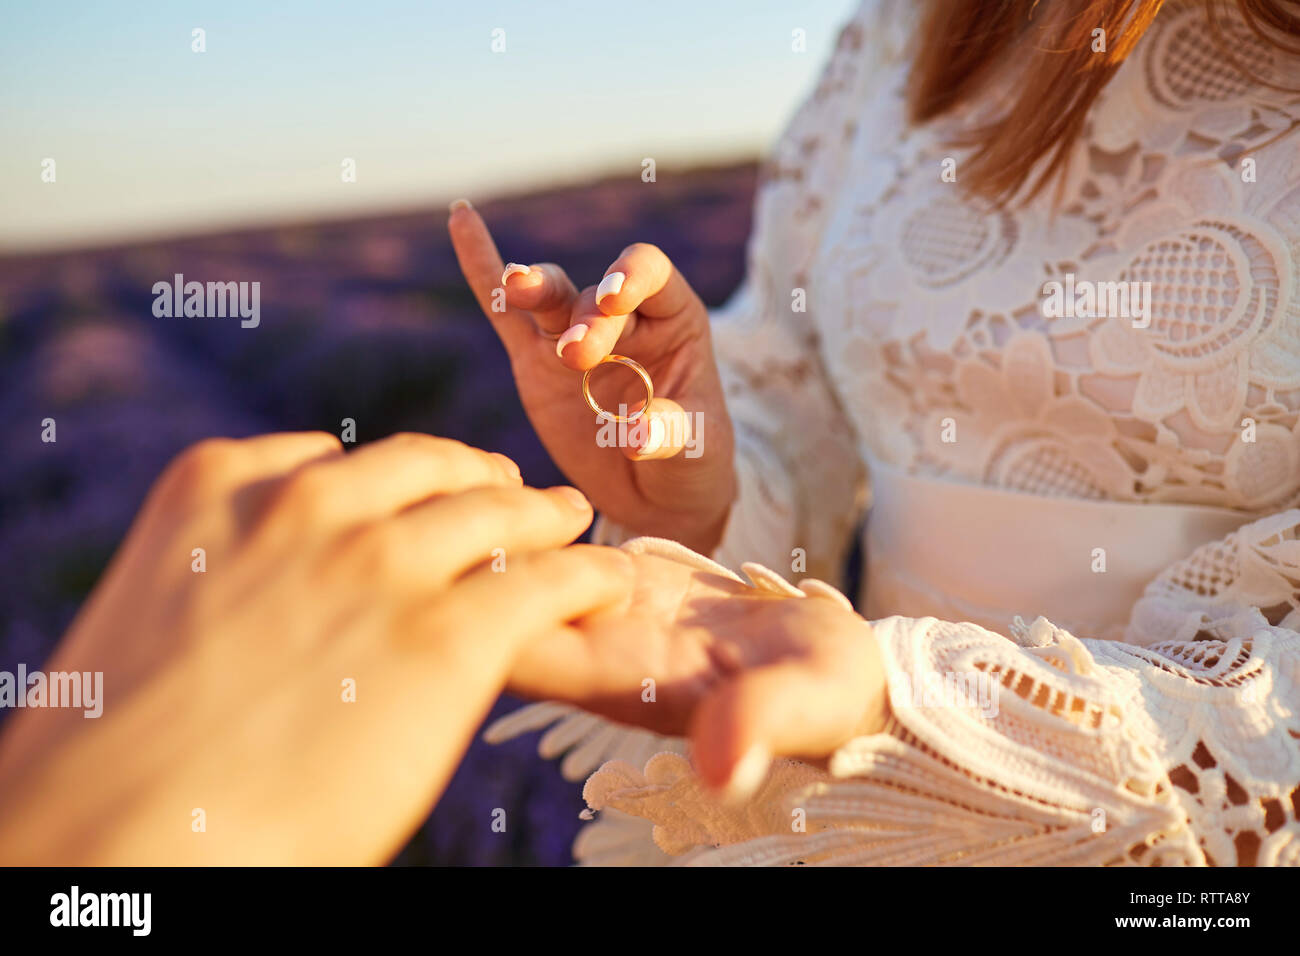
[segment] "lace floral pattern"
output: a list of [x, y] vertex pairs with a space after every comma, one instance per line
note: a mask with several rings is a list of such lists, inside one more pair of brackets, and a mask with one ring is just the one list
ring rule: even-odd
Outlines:
[[[797, 761], [779, 760], [753, 799], [740, 808], [722, 803], [704, 790], [682, 754], [658, 754], [641, 770], [628, 761], [610, 761], [589, 779], [583, 795], [592, 809], [639, 817], [650, 824], [653, 843], [674, 862], [695, 865], [1300, 865], [1300, 652], [1296, 632], [1266, 624], [1255, 612], [1219, 622], [1201, 641], [1173, 640], [1142, 648], [1109, 641], [1080, 640], [1042, 618], [1013, 628], [1014, 643], [973, 624], [891, 617], [872, 625], [890, 676], [891, 725], [885, 733], [853, 740], [832, 755], [829, 777]], [[938, 706], [908, 690], [932, 674], [985, 674], [997, 687], [993, 712], [949, 704]]]
[[[1047, 494], [1218, 505], [1260, 513], [1297, 501], [1300, 397], [1300, 302], [1295, 294], [1300, 185], [1293, 138], [1269, 142], [1300, 119], [1300, 98], [1246, 82], [1227, 83], [1196, 4], [1172, 4], [1109, 85], [1074, 153], [1059, 212], [1045, 199], [1022, 209], [986, 210], [939, 177], [947, 125], [913, 131], [901, 148], [908, 159], [884, 164], [869, 150], [857, 149], [816, 255], [810, 294], [829, 374], [867, 453], [918, 473]], [[1043, 284], [1070, 274], [1095, 282], [1152, 282], [1149, 327], [1135, 328], [1131, 317], [1048, 319], [1040, 308]], [[1260, 55], [1264, 75], [1284, 78], [1278, 54]], [[894, 180], [886, 189], [857, 187], [887, 167]], [[1254, 164], [1252, 180], [1244, 183], [1240, 157], [1247, 150]], [[888, 129], [865, 127], [862, 136], [888, 143]], [[1240, 441], [1245, 418], [1256, 425], [1255, 441]], [[945, 421], [953, 422], [959, 441], [941, 440]], [[1190, 71], [1212, 62], [1214, 79]]]

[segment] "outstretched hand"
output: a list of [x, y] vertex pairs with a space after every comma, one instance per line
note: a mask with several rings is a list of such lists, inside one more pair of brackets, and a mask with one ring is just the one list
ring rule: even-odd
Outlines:
[[609, 718], [664, 734], [689, 736], [696, 768], [705, 782], [738, 798], [761, 781], [771, 756], [822, 758], [853, 737], [882, 730], [888, 709], [884, 673], [870, 625], [855, 613], [825, 597], [782, 597], [654, 554], [632, 554], [637, 579], [630, 607], [592, 614], [576, 626], [532, 642], [521, 652], [510, 680], [511, 689], [526, 696], [564, 700]]
[[0, 739], [0, 862], [36, 864], [372, 864], [387, 861], [426, 816], [507, 678], [517, 649], [598, 609], [625, 601], [632, 587], [631, 561], [617, 549], [573, 544], [593, 518], [590, 504], [573, 488], [523, 488], [517, 466], [504, 457], [426, 435], [398, 435], [346, 454], [334, 436], [312, 433], [203, 442], [179, 457], [156, 484], [122, 547], [49, 664], [50, 671], [102, 674], [102, 715], [88, 720], [76, 709], [26, 708], [7, 721]]

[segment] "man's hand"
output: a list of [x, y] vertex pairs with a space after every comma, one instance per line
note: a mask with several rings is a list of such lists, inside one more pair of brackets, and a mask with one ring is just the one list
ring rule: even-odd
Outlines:
[[[47, 667], [51, 671], [103, 671], [103, 717], [86, 720], [80, 710], [25, 709], [11, 717], [0, 740], [0, 862], [8, 864], [376, 864], [390, 859], [432, 808], [479, 723], [500, 691], [522, 646], [600, 608], [627, 600], [632, 582], [630, 559], [615, 549], [567, 545], [590, 524], [592, 508], [576, 490], [522, 488], [517, 467], [506, 458], [426, 435], [399, 435], [344, 455], [337, 438], [317, 433], [206, 441], [184, 453], [156, 483], [125, 542]], [[201, 810], [207, 832], [192, 826]]]

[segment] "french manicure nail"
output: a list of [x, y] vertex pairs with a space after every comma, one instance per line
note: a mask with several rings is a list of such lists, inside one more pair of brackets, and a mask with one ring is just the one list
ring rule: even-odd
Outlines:
[[531, 270], [529, 266], [511, 262], [507, 264], [503, 272], [500, 285], [504, 286], [511, 275], [516, 274], [526, 275], [531, 274]]
[[556, 345], [556, 355], [562, 357], [564, 348], [569, 344], [581, 341], [588, 332], [588, 325], [580, 323], [572, 326], [565, 331], [558, 339]]
[[449, 211], [453, 213], [462, 208], [471, 209], [473, 208], [469, 200], [464, 198], [460, 198], [453, 201], [449, 204]]
[[647, 432], [644, 444], [638, 452], [642, 455], [649, 455], [658, 450], [663, 444], [666, 437], [666, 427], [664, 421], [659, 418], [651, 418], [647, 424]]
[[723, 788], [723, 798], [731, 803], [742, 802], [752, 797], [767, 777], [771, 757], [763, 746], [756, 744], [739, 760], [733, 769], [730, 777]]
[[580, 511], [589, 511], [591, 507], [586, 497], [576, 488], [569, 486], [560, 486], [552, 490], [554, 490], [563, 497], [576, 509]]
[[613, 272], [605, 276], [600, 283], [597, 289], [596, 296], [596, 302], [598, 306], [602, 299], [608, 296], [617, 294], [621, 291], [626, 277], [623, 272]]

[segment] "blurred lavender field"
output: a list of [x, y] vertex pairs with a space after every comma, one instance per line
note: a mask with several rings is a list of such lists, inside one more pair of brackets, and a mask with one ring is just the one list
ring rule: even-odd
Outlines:
[[[546, 486], [563, 480], [534, 435], [517, 401], [505, 353], [462, 280], [446, 235], [444, 208], [396, 217], [304, 225], [71, 253], [0, 259], [0, 415], [8, 425], [0, 481], [0, 670], [40, 667], [117, 546], [154, 477], [180, 449], [201, 438], [312, 428], [339, 433], [342, 418], [356, 419], [358, 442], [409, 429], [453, 437], [513, 456], [529, 484]], [[596, 281], [623, 246], [637, 240], [663, 246], [710, 306], [721, 303], [740, 281], [757, 169], [745, 166], [662, 174], [654, 185], [632, 177], [479, 204], [506, 260], [560, 262], [581, 286]], [[475, 743], [436, 811], [396, 861], [403, 864], [566, 864], [579, 822], [580, 786], [563, 782], [555, 765], [535, 757], [535, 735], [499, 748]], [[197, 281], [261, 281], [261, 325], [243, 330], [237, 318], [154, 318], [151, 287], [176, 273]], [[507, 809], [508, 833], [491, 833], [490, 816], [494, 807]], [[57, 444], [39, 440], [44, 418], [57, 420]], [[503, 698], [494, 716], [519, 705]]]

